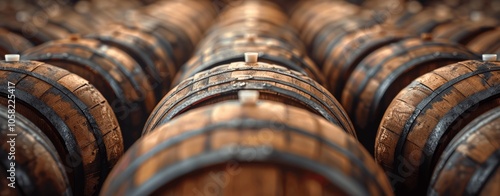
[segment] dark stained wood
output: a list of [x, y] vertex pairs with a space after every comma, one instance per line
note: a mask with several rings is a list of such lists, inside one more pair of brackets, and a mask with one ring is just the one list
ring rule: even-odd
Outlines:
[[73, 37], [72, 38], [55, 41], [27, 50], [22, 58], [41, 61], [66, 69], [78, 75], [87, 80], [101, 92], [110, 104], [122, 128], [123, 136], [126, 148], [128, 148], [136, 139], [140, 137], [140, 132], [135, 131], [143, 127], [149, 113], [153, 110], [157, 100], [155, 99], [154, 90], [144, 72], [134, 59], [118, 48], [104, 44], [97, 40], [85, 38]]
[[[0, 167], [3, 170], [0, 175], [3, 180], [10, 176], [10, 172], [5, 175], [6, 170], [11, 170], [11, 162], [15, 163], [15, 189], [7, 186], [10, 181], [3, 183], [0, 192], [1, 195], [8, 195], [12, 190], [19, 190], [24, 195], [42, 194], [47, 195], [67, 195], [72, 193], [65, 169], [54, 146], [41, 130], [20, 114], [8, 113], [8, 108], [0, 104], [0, 133], [4, 139], [0, 147]], [[15, 119], [13, 131], [10, 131], [8, 121], [10, 119]], [[11, 143], [7, 143], [11, 138], [15, 138], [12, 147]], [[15, 136], [10, 136], [7, 134], [15, 134]], [[10, 107], [13, 112], [15, 108]], [[8, 117], [13, 114], [15, 117]], [[11, 152], [11, 148], [15, 150]], [[10, 154], [12, 152], [15, 154]]]
[[353, 127], [349, 119], [343, 109], [332, 95], [323, 87], [312, 79], [298, 72], [279, 66], [265, 63], [251, 64], [247, 64], [243, 62], [237, 62], [226, 65], [222, 65], [206, 71], [198, 73], [194, 76], [183, 81], [169, 92], [160, 102], [152, 113], [147, 122], [144, 129], [143, 134], [146, 134], [158, 126], [167, 122], [182, 113], [194, 108], [227, 100], [233, 100], [237, 98], [237, 91], [244, 89], [251, 89], [261, 91], [261, 99], [277, 101], [290, 105], [306, 109], [323, 117], [329, 121], [338, 125], [355, 136]]
[[428, 193], [430, 195], [456, 194], [479, 195], [496, 195], [500, 194], [498, 183], [500, 179], [500, 171], [499, 167], [500, 161], [500, 126], [500, 107], [497, 107], [477, 118], [460, 131], [450, 143], [443, 153], [434, 171]]
[[464, 60], [477, 59], [477, 56], [460, 45], [442, 41], [437, 41], [423, 40], [419, 38], [409, 38], [391, 44], [381, 48], [371, 53], [359, 63], [353, 71], [346, 83], [342, 96], [341, 102], [347, 112], [350, 116], [354, 125], [361, 143], [372, 153], [375, 140], [376, 132], [385, 111], [397, 93], [418, 77], [437, 68]]
[[160, 127], [142, 138], [123, 157], [105, 183], [101, 194], [106, 195], [136, 194], [141, 195], [196, 195], [205, 194], [228, 195], [392, 195], [391, 188], [384, 173], [356, 140], [339, 127], [305, 110], [273, 101], [258, 101], [256, 105], [242, 105], [237, 101], [229, 101], [193, 110]]
[[109, 104], [99, 92], [89, 82], [78, 76], [60, 68], [39, 62], [31, 61], [10, 62], [0, 61], [0, 105], [7, 106], [8, 82], [15, 83], [16, 109], [16, 114], [23, 115], [38, 127], [50, 140], [55, 147], [65, 169], [73, 191], [73, 195], [90, 195], [98, 192], [111, 167], [115, 164], [123, 153], [123, 143], [120, 128]]
[[396, 193], [406, 194], [410, 193], [423, 194], [428, 186], [432, 172], [437, 161], [445, 148], [457, 133], [471, 121], [492, 108], [500, 106], [500, 62], [464, 61], [437, 69], [420, 77], [405, 88], [395, 97], [385, 113], [378, 131], [375, 146], [375, 157], [377, 161], [386, 171], [396, 185]]

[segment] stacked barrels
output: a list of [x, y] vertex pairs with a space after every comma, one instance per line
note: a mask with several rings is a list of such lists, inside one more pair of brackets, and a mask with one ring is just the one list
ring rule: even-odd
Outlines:
[[[6, 61], [0, 61], [0, 133], [18, 141], [3, 143], [0, 149], [1, 184], [12, 184], [12, 170], [18, 178], [16, 189], [1, 189], [0, 194], [109, 195], [303, 195], [386, 195], [499, 194], [499, 150], [500, 64], [495, 53], [500, 52], [500, 35], [497, 4], [487, 1], [390, 1], [258, 0], [236, 1], [217, 0], [39, 1], [24, 0], [13, 3], [0, 3], [0, 55], [22, 53], [20, 61], [16, 55], [6, 55]], [[16, 160], [11, 159], [12, 149], [16, 150]]]
[[198, 46], [196, 54], [181, 69], [175, 82], [176, 86], [162, 99], [150, 116], [143, 130], [143, 137], [127, 152], [108, 179], [101, 194], [171, 194], [175, 195], [198, 194], [238, 194], [242, 192], [252, 195], [272, 195], [276, 194], [297, 195], [391, 195], [392, 191], [386, 177], [370, 156], [356, 140], [356, 134], [349, 119], [338, 102], [323, 86], [323, 78], [317, 67], [307, 56], [306, 51], [294, 29], [286, 24], [288, 16], [272, 2], [250, 1], [232, 5], [224, 10]]
[[[137, 139], [148, 116], [156, 104], [168, 91], [174, 75], [191, 54], [194, 47], [215, 15], [215, 10], [208, 1], [170, 1], [136, 9], [130, 16], [116, 14], [111, 17], [120, 17], [120, 24], [112, 24], [116, 20], [105, 19], [100, 23], [102, 15], [96, 14], [79, 14], [69, 9], [59, 10], [59, 15], [50, 16], [40, 27], [36, 26], [31, 34], [25, 30], [36, 17], [27, 17], [30, 21], [23, 21], [21, 15], [32, 12], [50, 13], [40, 7], [25, 5], [16, 12], [1, 12], [7, 16], [0, 21], [0, 52], [6, 54], [6, 61], [0, 61], [1, 106], [8, 109], [2, 112], [2, 133], [8, 134], [13, 132], [19, 149], [17, 159], [11, 158], [8, 151], [16, 148], [4, 143], [2, 149], [2, 168], [6, 168], [1, 175], [7, 177], [13, 175], [5, 172], [14, 164], [16, 169], [17, 181], [12, 185], [18, 189], [8, 190], [2, 189], [2, 193], [27, 195], [40, 193], [58, 195], [97, 195], [110, 170], [128, 147]], [[157, 17], [156, 12], [178, 10], [184, 11], [177, 15]], [[197, 33], [190, 37], [186, 34], [193, 32], [193, 28], [197, 28]], [[190, 26], [184, 25], [196, 20], [200, 22]], [[20, 61], [18, 55], [8, 54], [23, 52]], [[2, 182], [11, 183], [6, 177]], [[125, 13], [124, 9], [116, 13]], [[87, 19], [94, 23], [86, 23]], [[17, 124], [18, 128], [10, 128]], [[36, 151], [29, 150], [36, 147]]]
[[[66, 38], [48, 42], [24, 51], [23, 59], [42, 61], [68, 70], [86, 79], [98, 89], [110, 103], [118, 119], [123, 132], [125, 148], [130, 147], [140, 136], [140, 132], [149, 114], [153, 109], [156, 103], [167, 93], [174, 76], [180, 64], [184, 62], [187, 56], [191, 56], [193, 45], [200, 39], [202, 32], [210, 23], [215, 14], [215, 10], [205, 9], [209, 4], [205, 1], [190, 1], [182, 3], [178, 1], [167, 1], [142, 8], [137, 10], [133, 17], [122, 24], [108, 25], [108, 27], [98, 32], [86, 35], [72, 35]], [[151, 17], [156, 13], [174, 13], [169, 10], [183, 10], [179, 15]], [[190, 26], [184, 24], [184, 20], [201, 21]], [[143, 25], [148, 23], [155, 23], [155, 25]], [[157, 28], [164, 29], [164, 31], [156, 30]]]
[[[499, 92], [496, 88], [496, 70], [499, 63], [489, 62], [493, 55], [485, 55], [485, 61], [477, 61], [482, 53], [498, 53], [499, 36], [497, 31], [499, 22], [490, 11], [479, 15], [477, 11], [470, 12], [471, 18], [457, 17], [465, 11], [455, 12], [449, 7], [442, 5], [423, 7], [414, 2], [405, 5], [389, 6], [387, 10], [368, 10], [363, 7], [336, 1], [304, 1], [291, 11], [292, 23], [300, 32], [300, 36], [308, 49], [309, 54], [325, 75], [326, 85], [332, 94], [338, 98], [352, 121], [356, 131], [358, 140], [372, 153], [379, 164], [384, 167], [397, 194], [425, 194], [436, 164], [443, 151], [459, 130], [488, 109], [499, 105], [495, 98]], [[462, 81], [472, 87], [465, 87], [452, 94], [450, 89], [456, 82]], [[425, 95], [437, 103], [421, 101]], [[464, 74], [469, 76], [477, 75], [475, 80], [465, 78]], [[448, 113], [444, 109], [447, 104], [452, 108]], [[434, 91], [440, 84], [444, 91]], [[418, 89], [416, 81], [422, 81]], [[450, 82], [441, 85], [441, 80]], [[434, 96], [439, 93], [443, 94], [438, 98]], [[434, 114], [429, 114], [431, 109], [435, 110]], [[440, 73], [430, 77], [435, 71]], [[456, 73], [463, 68], [463, 72]]]

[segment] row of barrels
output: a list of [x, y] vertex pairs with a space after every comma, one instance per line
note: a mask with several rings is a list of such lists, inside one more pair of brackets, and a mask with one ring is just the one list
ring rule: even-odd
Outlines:
[[[495, 62], [467, 61], [480, 59], [478, 53], [499, 53], [499, 21], [488, 19], [473, 21], [442, 19], [437, 16], [439, 9], [430, 7], [417, 14], [407, 14], [393, 16], [386, 21], [379, 21], [373, 18], [373, 12], [345, 2], [329, 1], [305, 2], [292, 11], [291, 22], [299, 31], [301, 38], [309, 49], [310, 55], [325, 75], [327, 86], [334, 96], [340, 98], [340, 102], [353, 122], [359, 141], [374, 155], [376, 160], [386, 171], [397, 194], [425, 194], [430, 183], [433, 170], [446, 147], [451, 148], [448, 153], [455, 153], [456, 149], [450, 141], [454, 138], [469, 146], [476, 144], [464, 142], [466, 136], [455, 136], [466, 125], [474, 119], [488, 110], [500, 106], [497, 100], [500, 94], [496, 72], [499, 64]], [[464, 166], [454, 160], [442, 160], [440, 168], [447, 167], [446, 171], [437, 169], [428, 194], [445, 194], [452, 190], [461, 193], [479, 194], [482, 190], [495, 192], [495, 188], [489, 188], [488, 183], [495, 183], [496, 170], [481, 171], [474, 169], [470, 172], [484, 172], [480, 182], [466, 177], [457, 179]], [[495, 150], [483, 152], [482, 157], [492, 156], [491, 168], [497, 166]], [[463, 189], [456, 189], [457, 183], [471, 183], [475, 192], [468, 192]], [[489, 125], [483, 128], [492, 134], [499, 128]], [[476, 160], [477, 165], [483, 164], [486, 159]], [[447, 174], [448, 168], [458, 168]], [[468, 150], [460, 149], [462, 154], [467, 154]], [[490, 58], [487, 54], [485, 61]]]
[[[19, 33], [9, 22], [23, 24], [16, 20], [1, 20], [2, 31], [0, 37], [7, 38], [7, 50], [1, 51], [7, 53], [23, 50], [20, 61], [16, 55], [6, 55], [6, 61], [0, 61], [0, 105], [5, 107], [9, 118], [19, 118], [14, 122], [25, 123], [27, 128], [16, 127], [18, 156], [9, 164], [15, 164], [17, 178], [16, 189], [2, 189], [2, 195], [29, 195], [41, 193], [57, 195], [94, 195], [98, 194], [108, 173], [125, 151], [130, 146], [139, 138], [146, 119], [156, 104], [168, 91], [177, 70], [187, 59], [215, 15], [216, 11], [209, 1], [165, 1], [137, 9], [132, 16], [119, 24], [112, 24], [88, 34], [81, 32], [70, 32], [79, 33], [33, 42], [27, 34]], [[6, 177], [12, 174], [5, 173], [9, 168], [8, 153], [12, 148], [5, 143], [2, 149], [2, 167], [7, 167], [1, 175]], [[9, 133], [9, 120], [2, 121], [2, 133]], [[32, 146], [40, 147], [39, 153], [34, 155], [25, 152]], [[22, 40], [26, 48], [12, 47], [19, 46]], [[47, 32], [58, 32], [47, 27]], [[24, 134], [28, 139], [19, 137]]]
[[101, 194], [106, 195], [146, 195], [150, 194], [165, 195], [238, 195], [243, 193], [250, 195], [392, 195], [392, 190], [386, 176], [370, 155], [356, 140], [356, 133], [347, 115], [334, 97], [322, 85], [321, 73], [307, 57], [306, 51], [294, 29], [287, 25], [285, 12], [271, 2], [246, 1], [232, 6], [224, 10], [199, 44], [194, 56], [181, 69], [176, 80], [178, 84], [162, 99], [150, 116], [143, 130], [143, 136], [123, 156], [106, 181]]
[[[297, 195], [392, 195], [391, 183], [399, 194], [429, 190], [429, 195], [453, 191], [474, 194], [484, 190], [495, 193], [497, 157], [495, 140], [489, 144], [481, 144], [481, 137], [496, 137], [494, 131], [498, 129], [498, 116], [492, 108], [498, 106], [498, 62], [465, 61], [479, 56], [456, 43], [434, 39], [427, 35], [419, 37], [400, 31], [386, 29], [370, 19], [371, 13], [347, 3], [321, 2], [299, 4], [292, 17], [292, 26], [287, 25], [288, 16], [274, 3], [257, 1], [234, 3], [219, 15], [217, 22], [208, 31], [191, 59], [181, 67], [182, 59], [191, 56], [189, 52], [200, 39], [215, 13], [209, 3], [198, 1], [189, 6], [173, 1], [154, 4], [130, 15], [127, 21], [142, 21], [136, 26], [125, 24], [114, 26], [112, 30], [50, 42], [28, 50], [22, 57], [53, 64], [58, 67], [32, 61], [5, 62], [3, 87], [14, 81], [17, 92], [22, 92], [16, 110], [22, 122], [30, 121], [35, 125], [21, 130], [36, 140], [27, 146], [39, 144], [50, 154], [33, 160], [51, 164], [57, 174], [45, 180], [38, 177], [36, 172], [47, 172], [48, 168], [22, 170], [35, 181], [51, 184], [38, 186], [26, 185], [22, 193], [31, 191], [96, 195], [106, 175], [125, 149], [119, 142], [123, 134], [126, 149], [138, 138], [142, 128], [142, 138], [133, 145], [114, 167], [102, 189], [102, 195], [125, 195], [162, 194], [185, 195], [235, 194], [270, 195], [278, 194]], [[463, 171], [454, 167], [461, 164], [474, 165], [466, 170], [473, 180], [456, 180]], [[144, 110], [135, 118], [121, 119], [123, 112], [128, 115], [136, 106]], [[358, 89], [339, 96], [334, 89], [341, 82], [341, 94], [347, 89]], [[346, 57], [351, 58], [349, 67], [340, 69], [345, 63], [334, 64]], [[375, 161], [355, 139], [359, 140], [377, 157]], [[2, 103], [8, 106], [8, 89], [4, 89]], [[456, 189], [456, 183], [469, 183], [465, 191]], [[183, 17], [168, 15], [174, 10], [183, 10]], [[61, 172], [74, 157], [82, 159]], [[87, 121], [72, 118], [79, 112], [83, 113]], [[126, 95], [123, 102], [115, 102], [117, 95]], [[341, 70], [338, 76], [322, 76]], [[2, 152], [8, 152], [9, 145], [3, 145]], [[171, 50], [167, 50], [164, 43], [171, 44]], [[342, 98], [340, 106], [335, 97]], [[144, 117], [150, 116], [144, 126]], [[486, 149], [476, 149], [477, 144]], [[332, 11], [340, 14], [332, 17]], [[328, 69], [324, 65], [333, 62]], [[71, 74], [59, 66], [77, 74]]]

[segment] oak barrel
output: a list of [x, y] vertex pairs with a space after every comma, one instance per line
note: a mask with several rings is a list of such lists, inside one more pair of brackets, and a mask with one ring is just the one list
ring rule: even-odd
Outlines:
[[[335, 96], [341, 99], [342, 92], [349, 77], [358, 64], [365, 58], [372, 53], [385, 46], [410, 37], [408, 34], [400, 31], [383, 29], [378, 27], [370, 28], [364, 30], [360, 30], [354, 33], [349, 34], [339, 40], [338, 43], [328, 45], [324, 55], [325, 60], [321, 66], [327, 82], [329, 91]], [[319, 61], [321, 60], [318, 56], [315, 60]]]
[[497, 107], [475, 119], [459, 132], [446, 148], [438, 162], [433, 174], [430, 186], [428, 190], [428, 195], [460, 194], [473, 195], [496, 195], [500, 194], [500, 190], [498, 184], [500, 181], [500, 144], [497, 142], [500, 141], [500, 107]]
[[84, 36], [90, 38], [97, 39], [103, 43], [119, 48], [133, 58], [142, 68], [147, 75], [149, 82], [154, 90], [157, 100], [160, 100], [168, 91], [176, 71], [176, 66], [173, 59], [174, 55], [170, 44], [161, 38], [148, 33], [136, 28], [123, 25], [110, 25], [107, 29], [97, 33]]
[[0, 27], [0, 56], [2, 56], [6, 54], [12, 54], [19, 53], [33, 46], [28, 40], [21, 36], [17, 34], [11, 32], [6, 29]]
[[385, 113], [378, 131], [375, 146], [375, 160], [386, 170], [396, 187], [396, 193], [406, 193], [425, 194], [434, 166], [445, 148], [453, 138], [462, 128], [479, 115], [495, 107], [500, 106], [500, 62], [463, 61], [437, 69], [418, 78], [400, 92], [391, 103]]
[[353, 126], [343, 109], [334, 97], [323, 87], [312, 79], [299, 72], [291, 70], [281, 66], [264, 63], [255, 63], [235, 62], [233, 63], [219, 66], [197, 74], [183, 81], [169, 92], [158, 104], [150, 116], [144, 128], [143, 135], [148, 133], [158, 126], [167, 122], [185, 111], [205, 105], [213, 104], [222, 101], [235, 99], [238, 91], [244, 89], [258, 90], [261, 94], [261, 99], [277, 101], [290, 105], [302, 108], [319, 115], [331, 122], [338, 125], [355, 137]]
[[0, 105], [0, 133], [5, 140], [3, 140], [0, 149], [0, 167], [1, 169], [0, 176], [3, 188], [0, 191], [0, 195], [32, 195], [36, 194], [53, 195], [71, 195], [72, 191], [64, 168], [55, 148], [45, 134], [42, 133], [40, 129], [23, 116], [15, 113], [15, 106], [11, 103], [12, 106], [6, 106]]
[[[207, 70], [215, 67], [221, 65], [239, 61], [243, 61], [245, 52], [260, 52], [259, 57], [261, 61], [280, 65], [303, 73], [323, 84], [324, 78], [312, 60], [308, 56], [294, 29], [286, 24], [286, 14], [274, 4], [270, 2], [248, 1], [236, 5], [224, 11], [221, 16], [208, 32], [207, 36], [200, 44], [195, 54], [180, 70], [175, 80], [174, 85], [187, 78], [192, 76], [198, 72]], [[245, 17], [241, 17], [241, 12], [244, 12]]]
[[192, 110], [161, 126], [142, 138], [124, 155], [107, 180], [101, 192], [102, 195], [204, 195], [238, 195], [243, 193], [250, 195], [392, 195], [391, 187], [384, 173], [357, 141], [342, 129], [307, 111], [277, 102], [261, 101], [246, 103], [235, 101], [229, 101]]
[[50, 41], [60, 39], [67, 37], [70, 33], [65, 29], [53, 24], [49, 23], [45, 24], [42, 28], [31, 22], [22, 22], [17, 20], [12, 16], [5, 16], [0, 22], [0, 28], [4, 28], [25, 38], [30, 41], [34, 45], [38, 45]]
[[140, 132], [136, 132], [137, 129], [141, 129], [144, 125], [144, 123], [157, 102], [154, 94], [154, 90], [148, 80], [147, 76], [135, 60], [126, 53], [118, 48], [104, 44], [98, 40], [86, 38], [82, 38], [74, 36], [68, 39], [53, 41], [25, 51], [23, 59], [27, 59], [41, 61], [66, 69], [71, 72], [76, 74], [87, 80], [99, 90], [104, 96], [111, 106], [122, 128], [123, 138], [126, 149], [136, 140], [140, 137]]
[[475, 52], [478, 53], [493, 53], [500, 54], [500, 26], [495, 29], [487, 32], [480, 35], [473, 39], [466, 45], [470, 50]]
[[[5, 106], [9, 104], [8, 97], [13, 93], [15, 97], [15, 106], [16, 114], [23, 115], [40, 129], [50, 140], [55, 147], [65, 168], [66, 173], [71, 184], [74, 195], [90, 195], [99, 191], [101, 185], [111, 168], [123, 153], [123, 143], [120, 128], [110, 106], [101, 94], [87, 81], [82, 78], [63, 69], [36, 61], [28, 61], [10, 62], [0, 61], [0, 104]], [[8, 87], [15, 85], [15, 91], [11, 93]]]
[[490, 31], [495, 29], [496, 24], [467, 21], [459, 20], [437, 26], [432, 32], [435, 38], [447, 39], [453, 42], [459, 43], [463, 45], [467, 45], [470, 41], [477, 37], [482, 35], [482, 34]]
[[378, 126], [386, 109], [389, 105], [397, 93], [419, 76], [435, 69], [449, 64], [471, 59], [478, 59], [476, 55], [460, 45], [448, 42], [436, 40], [432, 41], [418, 38], [409, 38], [391, 44], [374, 51], [360, 62], [353, 71], [346, 83], [342, 96], [341, 102], [347, 112], [350, 116], [354, 125], [361, 143], [372, 153]]

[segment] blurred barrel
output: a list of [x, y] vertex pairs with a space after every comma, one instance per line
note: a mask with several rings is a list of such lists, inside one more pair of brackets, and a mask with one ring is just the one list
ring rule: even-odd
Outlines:
[[495, 29], [495, 24], [481, 23], [469, 21], [456, 21], [441, 25], [435, 28], [432, 33], [433, 33], [434, 37], [441, 39], [447, 39], [452, 42], [459, 43], [463, 45], [467, 45], [470, 41], [479, 36], [490, 31]]
[[456, 17], [450, 8], [446, 6], [436, 6], [434, 7], [429, 7], [419, 12], [414, 14], [409, 17], [402, 17], [396, 22], [398, 23], [393, 24], [396, 28], [407, 32], [415, 35], [419, 35], [423, 33], [430, 33], [436, 28], [441, 25], [449, 23]]
[[158, 128], [138, 141], [123, 157], [103, 186], [102, 195], [118, 195], [129, 194], [138, 195], [159, 194], [185, 195], [196, 194], [236, 195], [243, 193], [251, 195], [392, 195], [391, 188], [384, 173], [357, 141], [340, 128], [307, 111], [277, 102], [266, 101], [246, 102], [228, 101], [222, 103], [195, 109]]
[[447, 145], [461, 129], [476, 117], [495, 107], [500, 106], [500, 62], [464, 61], [437, 69], [416, 79], [396, 96], [385, 113], [379, 128], [375, 145], [375, 157], [378, 162], [395, 182], [396, 193], [410, 193], [423, 194], [428, 186], [431, 174], [438, 159]]
[[174, 50], [180, 50], [183, 52], [177, 52], [175, 57], [177, 60], [176, 62], [179, 67], [188, 60], [197, 44], [203, 37], [204, 32], [211, 24], [217, 13], [215, 7], [210, 0], [173, 0], [171, 1], [164, 1], [152, 4], [136, 10], [136, 12], [130, 15], [124, 23], [128, 25], [132, 25], [152, 31], [154, 29], [160, 29], [162, 30], [157, 32], [173, 44]]
[[465, 60], [473, 59], [477, 59], [477, 56], [460, 45], [447, 42], [437, 41], [433, 41], [417, 38], [409, 38], [391, 44], [381, 48], [371, 53], [360, 62], [353, 71], [346, 83], [342, 96], [341, 102], [347, 112], [350, 116], [354, 125], [361, 143], [372, 153], [378, 126], [386, 109], [398, 92], [418, 77], [439, 67]]
[[467, 46], [470, 50], [475, 52], [478, 53], [493, 53], [500, 54], [500, 27], [498, 27], [494, 30], [492, 30], [482, 34], [471, 40], [467, 45]]
[[500, 161], [500, 144], [497, 142], [500, 141], [500, 107], [497, 107], [475, 119], [459, 132], [446, 148], [438, 163], [434, 172], [430, 186], [428, 190], [428, 195], [458, 194], [475, 195], [496, 195], [500, 194], [500, 190], [497, 183], [500, 182], [500, 171], [499, 167]]
[[45, 62], [65, 69], [87, 80], [99, 90], [110, 104], [122, 128], [125, 147], [128, 148], [141, 134], [135, 130], [142, 128], [149, 114], [154, 108], [157, 101], [154, 94], [154, 90], [149, 82], [144, 70], [139, 66], [135, 60], [126, 53], [118, 48], [104, 44], [99, 41], [94, 39], [75, 37], [70, 38], [47, 43], [25, 51], [23, 59], [27, 59]]
[[176, 66], [173, 58], [174, 56], [171, 45], [165, 40], [161, 38], [148, 33], [134, 27], [130, 27], [123, 25], [111, 25], [109, 28], [98, 33], [85, 36], [86, 37], [97, 39], [103, 43], [116, 47], [127, 53], [129, 55], [140, 65], [148, 77], [149, 82], [154, 90], [157, 100], [160, 100], [168, 91], [176, 71]]
[[[6, 16], [0, 22], [0, 28], [4, 28], [11, 32], [18, 34], [30, 41], [34, 45], [39, 45], [46, 42], [50, 41], [64, 38], [68, 36], [69, 32], [65, 29], [53, 24], [49, 23], [43, 24], [43, 26], [37, 26], [37, 24], [30, 21], [19, 21], [13, 16]], [[4, 16], [0, 16], [0, 17], [4, 17]]]
[[196, 73], [210, 69], [220, 65], [227, 64], [232, 62], [243, 61], [245, 52], [259, 52], [259, 57], [262, 62], [266, 62], [283, 66], [293, 70], [301, 72], [323, 84], [324, 78], [312, 60], [308, 58], [305, 49], [293, 28], [287, 25], [287, 16], [280, 8], [271, 2], [263, 1], [245, 1], [233, 5], [221, 13], [216, 23], [208, 30], [207, 35], [204, 40], [200, 43], [194, 56], [182, 67], [175, 80], [174, 85], [187, 78], [192, 76]]
[[[16, 114], [23, 115], [37, 126], [50, 140], [55, 147], [65, 167], [66, 173], [71, 184], [74, 195], [90, 195], [98, 192], [111, 167], [116, 163], [118, 159], [123, 153], [123, 146], [121, 132], [111, 108], [101, 94], [87, 81], [82, 78], [63, 69], [36, 61], [28, 61], [10, 62], [0, 61], [0, 104], [5, 106], [13, 103], [7, 98], [13, 93], [15, 97], [15, 106]], [[9, 86], [15, 86], [14, 92], [9, 91]], [[43, 175], [57, 175], [47, 173]]]
[[11, 32], [3, 28], [0, 28], [0, 56], [2, 56], [6, 54], [12, 54], [19, 53], [33, 46], [28, 40], [17, 34]]
[[171, 120], [178, 115], [194, 108], [227, 100], [233, 100], [237, 98], [237, 91], [244, 89], [258, 90], [261, 94], [261, 99], [276, 101], [289, 105], [302, 108], [321, 116], [355, 136], [353, 127], [349, 119], [343, 109], [334, 97], [322, 86], [310, 78], [298, 72], [280, 66], [264, 63], [253, 63], [236, 62], [226, 65], [222, 65], [206, 71], [198, 73], [194, 76], [183, 81], [169, 92], [159, 103], [149, 118], [144, 128], [143, 135], [148, 133], [160, 125], [165, 123]]
[[[71, 188], [65, 170], [55, 148], [47, 137], [41, 130], [20, 114], [16, 114], [15, 106], [6, 106], [0, 105], [0, 133], [4, 139], [0, 147], [0, 176], [3, 188], [0, 191], [0, 195], [32, 195], [36, 194], [53, 195], [71, 195]], [[15, 188], [8, 186], [11, 182]], [[11, 176], [15, 181], [9, 181]]]
[[315, 33], [317, 32], [326, 25], [331, 22], [337, 21], [356, 14], [359, 14], [361, 11], [360, 7], [350, 3], [342, 1], [300, 1], [291, 12], [290, 22], [295, 29], [297, 29], [302, 39], [306, 45], [310, 45], [312, 37], [306, 32]]

